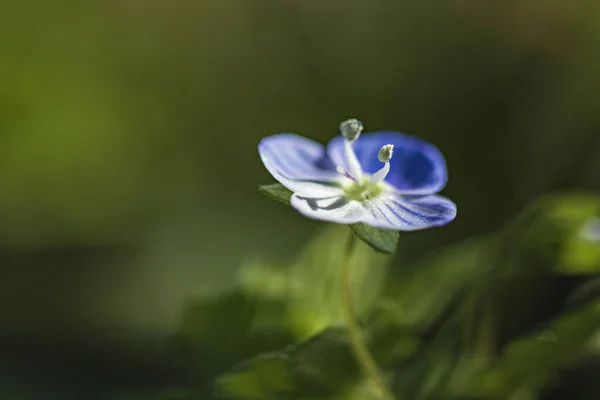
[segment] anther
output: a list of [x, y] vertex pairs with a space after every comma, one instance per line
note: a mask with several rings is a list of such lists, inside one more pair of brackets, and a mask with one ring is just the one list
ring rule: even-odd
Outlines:
[[389, 162], [389, 161], [392, 157], [393, 153], [394, 145], [390, 144], [387, 144], [382, 147], [379, 151], [378, 156], [379, 161], [383, 163]]
[[360, 135], [363, 129], [363, 125], [359, 120], [355, 119], [350, 119], [343, 121], [340, 125], [340, 131], [343, 137], [347, 140], [351, 142], [357, 140]]

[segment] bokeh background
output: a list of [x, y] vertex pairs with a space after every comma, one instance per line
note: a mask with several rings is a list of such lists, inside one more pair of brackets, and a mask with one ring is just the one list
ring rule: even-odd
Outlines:
[[389, 129], [414, 134], [436, 144], [447, 157], [450, 179], [444, 193], [459, 205], [458, 219], [445, 228], [400, 236], [400, 251], [407, 260], [468, 237], [496, 230], [539, 195], [557, 190], [600, 190], [600, 5], [590, 0], [477, 1], [473, 0], [390, 1], [276, 0], [238, 1], [169, 0], [9, 1], [0, 4], [0, 392], [3, 398], [61, 399], [110, 398], [117, 393], [153, 393], [182, 380], [182, 368], [169, 346], [169, 337], [179, 329], [183, 305], [190, 297], [225, 293], [235, 284], [237, 269], [255, 257], [292, 258], [323, 225], [301, 217], [292, 210], [261, 196], [256, 187], [273, 181], [258, 158], [257, 144], [264, 135], [292, 131], [324, 142], [336, 134], [339, 122], [352, 116], [362, 120], [367, 131]]

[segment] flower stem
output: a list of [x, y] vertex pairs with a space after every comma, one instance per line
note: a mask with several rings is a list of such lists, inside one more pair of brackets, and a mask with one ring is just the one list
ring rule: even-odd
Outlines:
[[395, 400], [395, 398], [385, 382], [374, 358], [369, 350], [358, 322], [356, 316], [353, 305], [351, 291], [350, 266], [350, 262], [356, 246], [357, 240], [353, 232], [351, 230], [347, 243], [341, 269], [341, 299], [342, 313], [345, 321], [352, 350], [357, 361], [366, 377], [370, 379], [380, 393], [382, 400]]

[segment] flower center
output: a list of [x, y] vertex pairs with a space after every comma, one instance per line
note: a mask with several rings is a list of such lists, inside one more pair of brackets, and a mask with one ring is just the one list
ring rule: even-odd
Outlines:
[[345, 195], [349, 200], [353, 200], [361, 202], [372, 199], [380, 195], [384, 191], [384, 186], [380, 183], [373, 184], [369, 178], [365, 178], [361, 183], [355, 181], [351, 184], [345, 187], [344, 190]]
[[337, 166], [337, 171], [353, 183], [344, 186], [345, 195], [348, 199], [362, 202], [377, 197], [382, 193], [385, 187], [383, 182], [390, 170], [390, 161], [392, 157], [394, 145], [389, 144], [382, 146], [377, 155], [379, 161], [385, 165], [382, 168], [370, 176], [365, 177], [359, 162], [353, 148], [353, 143], [357, 141], [363, 128], [362, 123], [354, 118], [340, 123], [340, 131], [344, 139], [344, 153], [345, 161], [349, 169], [347, 172], [343, 166]]

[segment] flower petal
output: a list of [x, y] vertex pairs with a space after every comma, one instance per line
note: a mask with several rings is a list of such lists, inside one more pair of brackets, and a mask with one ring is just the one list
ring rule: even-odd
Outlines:
[[292, 195], [290, 203], [296, 210], [306, 217], [318, 220], [341, 224], [350, 224], [363, 221], [367, 216], [366, 211], [362, 204], [356, 201], [350, 200], [342, 195], [316, 198], [314, 197], [303, 197], [299, 192]]
[[[363, 134], [353, 145], [358, 159], [365, 173], [372, 174], [379, 170], [382, 166], [377, 156], [381, 147], [388, 144], [394, 145], [394, 152], [390, 163], [391, 169], [384, 181], [393, 186], [403, 194], [423, 195], [436, 193], [444, 187], [447, 181], [447, 172], [445, 158], [436, 146], [415, 137], [392, 131], [383, 131]], [[344, 155], [344, 139], [338, 135], [327, 144], [327, 152], [333, 163], [348, 168]]]
[[390, 229], [404, 231], [420, 230], [438, 226], [444, 225], [452, 221], [456, 216], [457, 211], [456, 206], [452, 201], [442, 196], [437, 195], [423, 196], [403, 196], [398, 193], [387, 193], [365, 203], [369, 218], [369, 220], [364, 223], [384, 229]]
[[323, 169], [320, 163], [323, 158], [325, 153], [324, 146], [312, 140], [290, 133], [284, 133], [267, 137], [262, 139], [258, 146], [260, 156], [267, 170], [281, 183], [289, 189], [293, 191], [297, 191], [297, 181], [332, 181], [339, 177], [339, 174], [334, 171]]
[[324, 198], [344, 196], [344, 192], [342, 188], [338, 186], [331, 185], [326, 183], [322, 183], [307, 181], [298, 181], [294, 183], [296, 189], [295, 193], [299, 196], [305, 198]]

